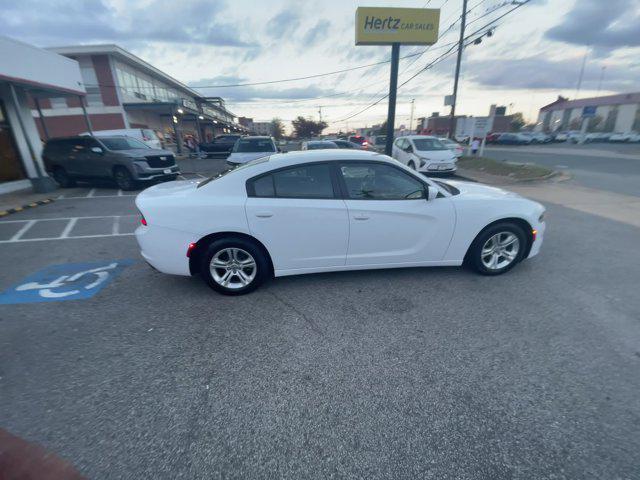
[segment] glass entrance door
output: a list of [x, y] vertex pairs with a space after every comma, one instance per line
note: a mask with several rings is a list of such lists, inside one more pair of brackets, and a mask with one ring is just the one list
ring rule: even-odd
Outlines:
[[26, 178], [21, 160], [17, 149], [15, 143], [12, 130], [7, 118], [4, 104], [0, 100], [0, 182], [18, 180]]

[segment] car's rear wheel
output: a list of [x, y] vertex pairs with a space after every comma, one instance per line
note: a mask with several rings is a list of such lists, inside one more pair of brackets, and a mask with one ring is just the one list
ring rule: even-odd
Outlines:
[[73, 188], [76, 184], [75, 179], [71, 178], [65, 169], [61, 167], [56, 167], [53, 171], [53, 177], [56, 182], [63, 188]]
[[486, 275], [497, 275], [507, 272], [523, 259], [527, 248], [527, 238], [525, 233], [519, 225], [509, 222], [497, 224], [487, 228], [478, 235], [469, 249], [466, 259], [466, 263], [479, 273]]
[[134, 190], [136, 187], [136, 183], [133, 177], [130, 172], [126, 168], [122, 167], [116, 167], [113, 173], [113, 177], [118, 187], [122, 190]]
[[255, 243], [242, 238], [229, 237], [216, 240], [210, 244], [201, 259], [200, 272], [207, 284], [213, 289], [223, 294], [230, 295], [239, 295], [248, 293], [254, 290], [269, 277], [270, 271], [269, 263], [263, 250]]

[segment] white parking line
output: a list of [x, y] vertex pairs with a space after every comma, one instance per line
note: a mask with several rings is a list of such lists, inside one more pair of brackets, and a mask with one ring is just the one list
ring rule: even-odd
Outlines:
[[120, 189], [119, 188], [117, 195], [118, 196], [123, 196], [123, 191]]
[[[24, 225], [10, 238], [6, 240], [0, 240], [0, 244], [10, 243], [55, 240], [63, 240], [83, 238], [99, 238], [115, 236], [131, 236], [135, 233], [121, 233], [120, 231], [122, 218], [127, 218], [136, 217], [139, 215], [122, 215], [120, 216], [97, 216], [75, 217], [63, 217], [36, 219], [18, 220], [0, 220], [0, 225], [6, 223], [23, 223]], [[34, 225], [39, 222], [56, 221], [60, 221], [65, 219], [67, 223], [61, 233], [58, 237], [32, 238], [22, 238], [25, 233]], [[112, 220], [111, 233], [102, 234], [80, 235], [71, 235], [71, 233], [78, 222], [85, 219], [104, 219], [105, 221]]]
[[86, 198], [90, 198], [94, 196], [96, 189], [94, 188], [92, 188], [88, 193], [86, 197]]
[[12, 236], [9, 242], [14, 242], [19, 240], [23, 234], [27, 232], [36, 222], [38, 220], [28, 220], [22, 228]]
[[60, 238], [67, 238], [69, 234], [77, 222], [77, 218], [73, 218], [68, 221], [68, 222], [60, 236]]

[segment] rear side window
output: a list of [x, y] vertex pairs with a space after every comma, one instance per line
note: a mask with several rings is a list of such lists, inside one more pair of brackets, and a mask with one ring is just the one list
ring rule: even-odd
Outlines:
[[249, 196], [258, 197], [299, 198], [318, 199], [335, 197], [330, 168], [328, 164], [315, 164], [294, 167], [274, 172], [250, 181], [248, 187]]

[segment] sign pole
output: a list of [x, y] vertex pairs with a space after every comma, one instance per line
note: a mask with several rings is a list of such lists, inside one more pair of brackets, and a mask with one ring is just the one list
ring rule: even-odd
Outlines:
[[392, 43], [392, 50], [391, 61], [390, 80], [388, 106], [387, 126], [385, 152], [386, 155], [391, 156], [392, 152], [392, 146], [394, 138], [394, 127], [396, 104], [397, 85], [399, 60], [400, 44], [398, 43]]

